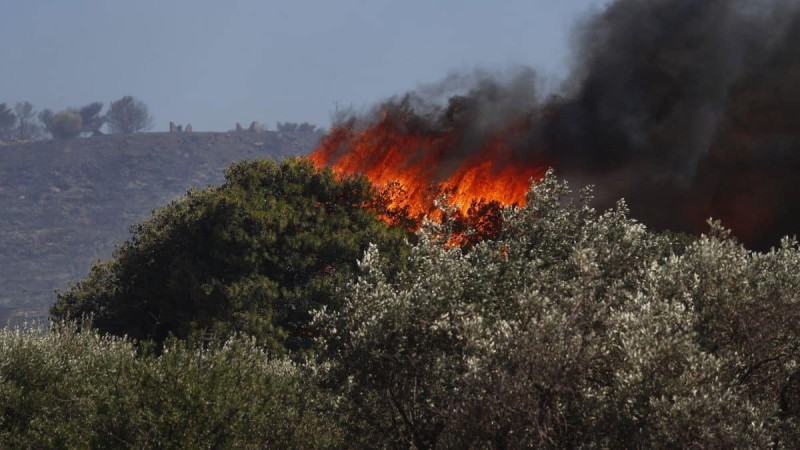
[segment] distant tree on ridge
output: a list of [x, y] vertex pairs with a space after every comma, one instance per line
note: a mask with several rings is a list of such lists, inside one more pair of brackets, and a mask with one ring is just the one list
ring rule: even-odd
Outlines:
[[141, 132], [152, 128], [153, 121], [146, 105], [141, 101], [131, 96], [125, 96], [120, 99], [112, 102], [106, 117], [106, 122], [111, 132], [114, 133], [129, 134]]
[[37, 138], [42, 135], [42, 131], [41, 127], [36, 121], [37, 118], [35, 109], [31, 103], [26, 101], [16, 103], [14, 109], [17, 120], [17, 124], [15, 132], [17, 140], [28, 140]]
[[7, 138], [9, 133], [13, 128], [16, 122], [16, 116], [13, 110], [9, 109], [6, 103], [0, 103], [0, 138]]
[[278, 131], [281, 132], [306, 133], [313, 133], [318, 131], [317, 126], [308, 122], [299, 123], [293, 122], [277, 122], [276, 126]]
[[106, 121], [106, 117], [101, 114], [104, 106], [102, 102], [92, 102], [78, 109], [77, 112], [81, 117], [83, 125], [82, 131], [91, 133], [98, 132], [102, 128]]
[[83, 124], [80, 114], [74, 111], [67, 110], [55, 114], [50, 122], [50, 126], [48, 130], [54, 138], [61, 139], [69, 138], [78, 136], [83, 128]]

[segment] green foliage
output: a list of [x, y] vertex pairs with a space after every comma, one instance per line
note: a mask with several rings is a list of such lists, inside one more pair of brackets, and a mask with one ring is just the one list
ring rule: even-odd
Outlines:
[[685, 237], [652, 233], [628, 217], [624, 203], [602, 214], [587, 206], [588, 192], [575, 204], [567, 187], [550, 174], [530, 192], [527, 206], [504, 210], [504, 226], [496, 240], [479, 242], [469, 251], [447, 246], [450, 225], [426, 227], [411, 251], [406, 272], [391, 278], [375, 246], [369, 249], [360, 263], [361, 273], [338, 310], [320, 312], [314, 322], [323, 329], [329, 362], [325, 363], [324, 380], [344, 397], [339, 411], [352, 439], [360, 439], [363, 446], [408, 448], [673, 447], [729, 448], [734, 447], [791, 447], [798, 439], [796, 420], [800, 412], [800, 303], [796, 300], [800, 278], [800, 248], [791, 240], [767, 255], [747, 252], [714, 224], [711, 236], [688, 243]]
[[[89, 277], [61, 295], [52, 314], [61, 319], [93, 314], [97, 328], [165, 343], [158, 358], [123, 340], [68, 327], [41, 334], [10, 332], [0, 335], [1, 444], [39, 446], [111, 446], [111, 437], [128, 446], [239, 447], [468, 448], [792, 448], [800, 438], [800, 270], [800, 245], [791, 239], [766, 254], [747, 251], [715, 222], [701, 239], [668, 233], [653, 233], [629, 217], [624, 201], [602, 214], [589, 207], [590, 192], [575, 196], [551, 174], [530, 190], [526, 207], [501, 209], [503, 227], [491, 231], [495, 239], [472, 240], [462, 247], [453, 246], [453, 236], [476, 236], [470, 222], [427, 223], [409, 250], [400, 231], [389, 229], [363, 206], [380, 211], [380, 202], [363, 178], [337, 182], [329, 171], [318, 172], [307, 161], [258, 161], [231, 166], [224, 186], [191, 192], [133, 229], [133, 238], [118, 249], [113, 259], [94, 267]], [[301, 366], [266, 357], [273, 350], [306, 348], [316, 335], [317, 363]], [[254, 340], [208, 341], [205, 332], [220, 336], [251, 334]], [[170, 334], [203, 340], [199, 347], [166, 338]]]
[[87, 278], [60, 295], [51, 312], [56, 319], [76, 318], [92, 313], [97, 329], [142, 340], [152, 339], [161, 344], [171, 333], [175, 337], [208, 340], [212, 335], [222, 339], [238, 332], [255, 336], [260, 343], [278, 351], [286, 347], [292, 350], [306, 349], [316, 331], [309, 327], [310, 311], [323, 306], [338, 307], [336, 291], [350, 279], [358, 259], [370, 242], [386, 248], [386, 255], [396, 261], [403, 261], [405, 232], [390, 229], [363, 206], [375, 200], [372, 188], [363, 178], [337, 181], [330, 171], [318, 172], [310, 162], [289, 160], [279, 163], [264, 160], [238, 163], [228, 168], [224, 185], [190, 193], [154, 214], [151, 218], [132, 228], [132, 239], [118, 247], [112, 260], [95, 265]]
[[324, 414], [331, 400], [312, 384], [304, 368], [282, 359], [272, 359], [251, 340], [236, 338], [211, 348], [199, 349], [174, 341], [168, 343], [161, 356], [139, 354], [130, 340], [99, 335], [91, 331], [79, 331], [75, 324], [55, 325], [49, 330], [0, 330], [0, 448], [329, 448], [341, 446], [340, 435], [331, 419]]
[[[54, 138], [61, 139], [70, 138], [78, 136], [82, 129], [83, 125], [81, 117], [79, 114], [73, 111], [62, 111], [52, 116], [52, 120], [47, 128]], [[42, 120], [49, 119], [46, 116]]]

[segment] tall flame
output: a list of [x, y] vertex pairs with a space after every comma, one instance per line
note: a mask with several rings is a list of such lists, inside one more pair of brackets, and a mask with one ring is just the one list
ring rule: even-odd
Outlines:
[[464, 152], [464, 137], [457, 128], [442, 130], [418, 129], [386, 112], [378, 121], [360, 130], [352, 123], [334, 127], [310, 156], [311, 161], [318, 167], [329, 167], [338, 175], [364, 175], [378, 187], [395, 186], [398, 193], [389, 199], [389, 209], [404, 210], [412, 217], [435, 214], [434, 201], [444, 194], [449, 204], [465, 215], [477, 204], [497, 203], [501, 205], [524, 204], [525, 196], [532, 180], [541, 180], [551, 162], [541, 158], [536, 160], [522, 159], [509, 143], [527, 130], [525, 126], [515, 126], [490, 134], [469, 146], [475, 150]]

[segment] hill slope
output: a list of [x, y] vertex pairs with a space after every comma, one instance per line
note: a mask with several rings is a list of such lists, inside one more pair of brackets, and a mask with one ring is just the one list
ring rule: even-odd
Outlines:
[[68, 282], [85, 276], [93, 260], [109, 257], [115, 243], [127, 239], [129, 227], [147, 217], [152, 210], [183, 194], [192, 186], [201, 187], [222, 182], [224, 167], [237, 160], [259, 158], [279, 158], [308, 154], [319, 139], [319, 134], [266, 132], [195, 133], [178, 134], [164, 133], [101, 136], [83, 139], [57, 140], [6, 145], [0, 147], [0, 285], [0, 323], [44, 316], [55, 297], [53, 291], [67, 286]]

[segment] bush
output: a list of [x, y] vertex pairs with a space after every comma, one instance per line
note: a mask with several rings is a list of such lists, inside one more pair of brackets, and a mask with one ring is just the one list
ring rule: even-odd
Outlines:
[[48, 131], [52, 134], [54, 138], [63, 139], [75, 137], [79, 135], [83, 127], [81, 116], [77, 113], [73, 111], [63, 111], [58, 113], [57, 113], [52, 117], [52, 121], [48, 127]]
[[316, 330], [309, 327], [310, 311], [325, 305], [335, 309], [339, 303], [335, 291], [350, 278], [358, 260], [370, 242], [378, 244], [396, 261], [401, 261], [406, 234], [403, 230], [389, 228], [364, 206], [375, 200], [371, 186], [363, 179], [349, 179], [338, 182], [330, 171], [318, 172], [310, 162], [287, 160], [280, 164], [269, 161], [241, 162], [227, 169], [225, 185], [200, 191], [190, 191], [187, 196], [154, 213], [150, 219], [132, 228], [132, 239], [116, 249], [113, 259], [95, 265], [87, 278], [60, 294], [51, 311], [55, 319], [79, 318], [86, 314], [94, 314], [94, 324], [102, 331], [162, 343], [170, 334], [180, 338], [223, 339], [241, 332], [256, 337], [260, 343], [279, 351], [285, 347], [294, 350], [307, 349]]
[[131, 340], [103, 336], [91, 331], [79, 331], [76, 324], [61, 324], [49, 329], [0, 329], [0, 448], [328, 448], [341, 446], [335, 424], [323, 412], [329, 400], [314, 386], [304, 368], [282, 359], [272, 359], [249, 339], [232, 339], [221, 345], [200, 350], [175, 341], [169, 342], [161, 356], [138, 354]]
[[796, 419], [800, 411], [800, 349], [800, 308], [795, 290], [800, 283], [800, 249], [792, 240], [767, 255], [747, 252], [715, 224], [711, 235], [689, 244], [670, 235], [654, 234], [628, 217], [624, 203], [601, 215], [582, 202], [569, 203], [570, 191], [550, 174], [529, 193], [527, 207], [504, 210], [504, 227], [496, 240], [479, 242], [469, 251], [451, 247], [448, 226], [427, 226], [411, 251], [407, 271], [392, 279], [374, 246], [362, 258], [360, 278], [349, 287], [340, 310], [319, 312], [315, 323], [324, 330], [324, 343], [331, 359], [324, 377], [344, 397], [340, 412], [352, 438], [371, 446], [432, 448], [647, 447], [750, 447], [791, 446], [797, 439]]

